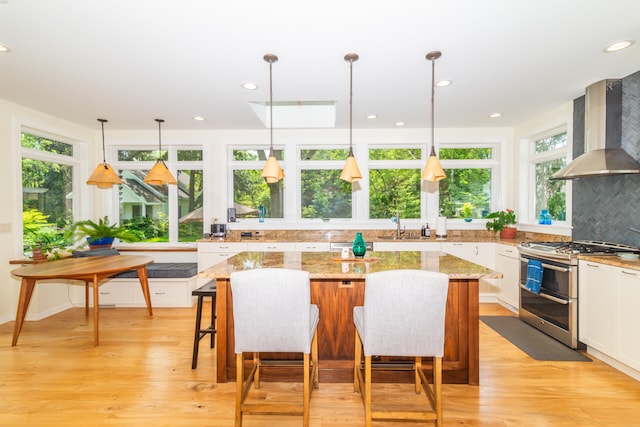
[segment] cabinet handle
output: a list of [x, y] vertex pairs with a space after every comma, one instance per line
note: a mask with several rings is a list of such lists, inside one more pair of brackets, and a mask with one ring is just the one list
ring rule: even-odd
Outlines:
[[513, 253], [513, 250], [507, 249], [504, 251], [508, 253]]
[[230, 247], [226, 246], [219, 246], [219, 249], [227, 249]]
[[622, 273], [626, 275], [632, 276], [636, 276], [638, 275], [637, 273], [624, 270], [621, 270]]
[[475, 255], [478, 256], [479, 251], [479, 247], [477, 246], [476, 245], [476, 250]]
[[587, 262], [586, 265], [588, 265], [590, 267], [596, 268], [600, 268], [600, 266], [596, 264], [594, 264]]

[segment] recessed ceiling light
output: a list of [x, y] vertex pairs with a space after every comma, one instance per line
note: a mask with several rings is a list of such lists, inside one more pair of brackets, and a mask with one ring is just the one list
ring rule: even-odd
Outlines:
[[368, 119], [371, 119], [372, 120], [377, 118], [377, 115], [373, 114], [369, 114], [365, 117]]
[[395, 126], [404, 126], [405, 124], [405, 122], [401, 121], [399, 121], [395, 123]]
[[451, 80], [443, 80], [436, 82], [435, 86], [436, 85], [438, 87], [445, 87], [450, 85], [454, 82]]
[[193, 115], [193, 120], [199, 121], [203, 121], [206, 119], [202, 116], [198, 115], [194, 116]]
[[609, 53], [619, 51], [627, 48], [636, 42], [633, 40], [622, 40], [613, 43], [604, 48], [603, 50], [605, 53]]
[[496, 112], [494, 113], [489, 114], [489, 117], [492, 118], [497, 118], [502, 116], [502, 113]]
[[240, 85], [245, 89], [250, 90], [254, 90], [258, 89], [258, 85], [256, 83], [252, 82], [244, 82]]
[[5, 45], [1, 43], [0, 44], [0, 53], [7, 53], [11, 52], [11, 49]]

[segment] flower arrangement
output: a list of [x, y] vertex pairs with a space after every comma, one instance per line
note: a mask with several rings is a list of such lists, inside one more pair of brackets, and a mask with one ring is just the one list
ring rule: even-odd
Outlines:
[[516, 223], [516, 217], [515, 212], [511, 209], [505, 209], [507, 210], [493, 212], [487, 215], [486, 217], [489, 221], [486, 222], [486, 226], [487, 230], [498, 232], [503, 230], [505, 228], [509, 228]]

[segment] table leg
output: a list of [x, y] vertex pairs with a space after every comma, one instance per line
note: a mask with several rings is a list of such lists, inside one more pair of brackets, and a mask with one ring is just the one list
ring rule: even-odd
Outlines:
[[148, 276], [146, 267], [144, 265], [136, 269], [146, 303], [148, 310], [149, 316], [153, 316], [153, 313], [151, 300], [149, 287], [148, 282]]
[[12, 346], [16, 346], [24, 321], [29, 304], [35, 287], [36, 281], [32, 279], [27, 279], [23, 278], [21, 282], [21, 287], [17, 310], [12, 343]]
[[93, 309], [94, 315], [94, 345], [97, 346], [99, 345], [99, 280], [97, 275], [94, 275], [93, 282], [93, 296], [94, 302], [93, 300], [94, 305]]

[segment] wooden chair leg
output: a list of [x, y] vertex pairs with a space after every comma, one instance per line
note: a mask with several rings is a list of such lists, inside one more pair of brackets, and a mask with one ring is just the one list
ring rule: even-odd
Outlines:
[[435, 410], [437, 419], [436, 420], [436, 427], [442, 427], [443, 423], [443, 419], [442, 388], [442, 358], [438, 357], [434, 357], [433, 363], [434, 369], [433, 376], [433, 380], [435, 391]]
[[420, 394], [421, 387], [422, 383], [421, 378], [419, 373], [422, 369], [422, 358], [420, 357], [415, 357], [414, 364], [414, 374], [415, 392], [416, 394]]
[[356, 329], [355, 336], [355, 340], [354, 363], [354, 391], [359, 393], [360, 389], [359, 378], [360, 368], [362, 353], [362, 345], [360, 337]]
[[255, 374], [253, 378], [255, 388], [258, 389], [260, 388], [260, 357], [258, 352], [254, 352], [253, 355], [253, 360], [255, 372]]
[[303, 378], [303, 426], [308, 427], [309, 423], [310, 392], [311, 394], [310, 388], [311, 388], [309, 372], [310, 372], [310, 355], [306, 352], [303, 356], [304, 375]]
[[319, 367], [318, 363], [319, 357], [317, 334], [317, 330], [316, 329], [312, 342], [312, 361], [313, 389], [319, 389]]
[[371, 367], [371, 356], [365, 356], [365, 383], [364, 387], [365, 391], [364, 401], [365, 405], [365, 427], [372, 427], [372, 391], [371, 380], [372, 376]]
[[242, 427], [242, 408], [244, 389], [244, 371], [243, 354], [236, 354], [236, 391], [235, 414], [235, 427]]

